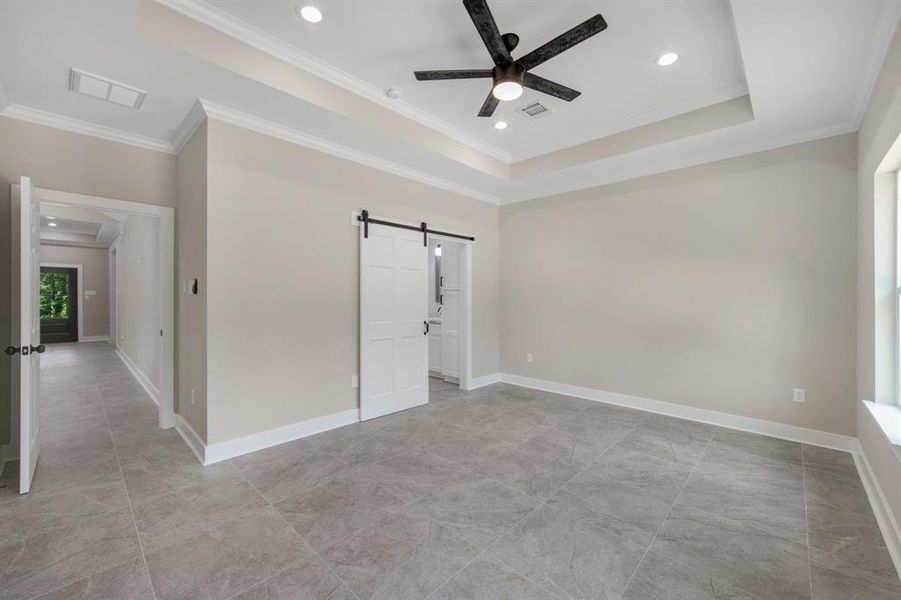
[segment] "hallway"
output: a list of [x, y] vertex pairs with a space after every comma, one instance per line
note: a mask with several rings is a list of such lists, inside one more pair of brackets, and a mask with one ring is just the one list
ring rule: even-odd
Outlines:
[[[158, 429], [157, 408], [108, 343], [52, 344], [41, 358], [41, 455], [31, 493], [18, 496], [14, 462], [6, 466], [0, 496], [0, 599], [85, 600], [139, 600], [195, 598], [225, 599], [290, 565], [302, 582], [290, 590], [306, 597], [336, 600], [353, 597], [291, 527], [231, 463], [203, 467], [175, 431]], [[259, 598], [252, 589], [243, 598]]]

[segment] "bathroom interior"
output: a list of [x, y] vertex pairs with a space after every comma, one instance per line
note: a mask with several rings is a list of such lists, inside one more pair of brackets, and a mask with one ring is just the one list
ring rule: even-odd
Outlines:
[[462, 307], [461, 298], [461, 266], [463, 251], [462, 244], [442, 239], [429, 239], [429, 376], [459, 385], [460, 380]]

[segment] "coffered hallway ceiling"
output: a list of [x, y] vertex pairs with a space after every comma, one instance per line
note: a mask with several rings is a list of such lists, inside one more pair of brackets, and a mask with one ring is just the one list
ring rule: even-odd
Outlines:
[[[855, 130], [901, 11], [901, 0], [732, 0], [489, 2], [501, 32], [515, 31], [520, 37], [515, 59], [596, 13], [604, 15], [608, 29], [536, 68], [535, 73], [583, 92], [572, 104], [528, 89], [519, 100], [502, 103], [492, 119], [475, 116], [491, 85], [488, 79], [416, 82], [413, 70], [439, 68], [489, 68], [492, 61], [459, 0], [423, 2], [367, 0], [318, 1], [324, 20], [316, 25], [297, 18], [298, 1], [260, 3], [235, 0], [77, 0], [69, 2], [0, 2], [0, 101], [7, 116], [46, 123], [174, 152], [203, 107], [210, 115], [487, 201], [505, 203], [544, 196]], [[106, 77], [148, 92], [137, 111], [68, 91], [70, 67]], [[551, 112], [535, 120], [522, 116], [516, 109], [540, 100]], [[668, 51], [678, 52], [680, 59], [670, 67], [657, 66], [657, 57]], [[389, 87], [403, 91], [399, 100], [386, 96]], [[502, 132], [492, 126], [499, 119], [510, 125]]]

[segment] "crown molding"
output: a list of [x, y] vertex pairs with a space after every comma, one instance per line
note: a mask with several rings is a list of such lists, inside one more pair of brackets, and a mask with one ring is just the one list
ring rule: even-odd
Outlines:
[[172, 143], [175, 153], [180, 153], [188, 141], [206, 118], [206, 114], [202, 103], [198, 98], [186, 115], [173, 137]]
[[[608, 185], [712, 163], [766, 151], [856, 132], [858, 126], [851, 122], [797, 133], [766, 141], [743, 144], [729, 148], [696, 155], [689, 158], [679, 158], [666, 162], [656, 162], [650, 165], [621, 171], [586, 185], [577, 184], [571, 188], [519, 196], [501, 201], [501, 206], [524, 202], [602, 187]], [[673, 153], [678, 157], [680, 153]]]
[[598, 141], [604, 138], [609, 137], [690, 113], [745, 96], [751, 97], [746, 83], [740, 83], [664, 107], [660, 109], [635, 116], [590, 132], [590, 136], [584, 141], [561, 144], [555, 147], [517, 156], [511, 164], [514, 168], [517, 163], [551, 155], [557, 152]]
[[297, 130], [221, 105], [200, 98], [199, 103], [207, 117], [285, 141], [409, 179], [431, 186], [495, 205], [499, 205], [502, 201], [499, 197], [409, 168], [383, 158]]
[[0, 114], [4, 117], [25, 121], [111, 141], [156, 151], [174, 154], [175, 150], [170, 142], [100, 125], [93, 123], [57, 114], [43, 111], [19, 105], [13, 104], [6, 107]]
[[852, 121], [858, 130], [871, 100], [870, 99], [894, 37], [894, 33], [901, 20], [901, 3], [886, 2], [883, 6], [883, 15], [879, 20], [870, 51], [870, 58], [864, 71], [860, 89], [854, 107]]
[[504, 150], [475, 139], [450, 123], [401, 99], [389, 99], [383, 90], [350, 74], [308, 54], [289, 44], [201, 0], [153, 0], [179, 13], [271, 55], [410, 119], [508, 164], [512, 163], [512, 156]]

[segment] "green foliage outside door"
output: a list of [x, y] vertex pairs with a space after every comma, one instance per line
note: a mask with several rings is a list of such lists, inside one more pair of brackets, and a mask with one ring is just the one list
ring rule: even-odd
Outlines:
[[68, 319], [70, 300], [69, 277], [67, 273], [61, 272], [45, 272], [40, 273], [40, 316], [41, 320], [52, 319]]

